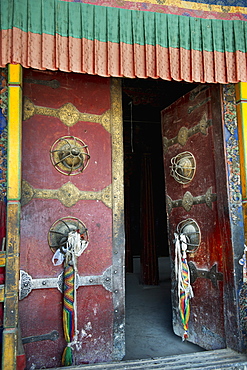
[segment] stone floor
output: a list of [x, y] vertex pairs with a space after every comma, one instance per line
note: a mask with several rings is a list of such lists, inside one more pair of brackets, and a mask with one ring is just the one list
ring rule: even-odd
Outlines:
[[144, 286], [139, 283], [139, 258], [134, 258], [134, 273], [128, 273], [126, 277], [126, 353], [125, 360], [144, 359], [156, 357], [161, 357], [203, 351], [200, 347], [188, 342], [182, 342], [181, 338], [173, 334], [172, 325], [170, 291], [170, 265], [169, 258], [163, 257], [159, 259], [160, 286]]
[[[247, 359], [246, 354], [240, 354], [228, 349], [209, 351], [205, 351], [201, 348], [188, 342], [184, 342], [173, 333], [172, 326], [170, 294], [170, 278], [169, 259], [165, 258], [159, 259], [160, 281], [160, 286], [144, 286], [139, 284], [139, 259], [134, 259], [134, 273], [126, 275], [126, 281], [127, 294], [126, 299], [126, 355], [123, 361], [67, 367], [62, 368], [66, 370], [128, 370], [203, 370], [228, 370], [232, 369], [241, 370], [247, 370]], [[59, 370], [59, 368], [50, 370]]]

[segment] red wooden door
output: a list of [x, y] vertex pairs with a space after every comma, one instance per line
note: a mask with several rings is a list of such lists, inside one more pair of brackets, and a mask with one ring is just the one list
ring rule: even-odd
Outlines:
[[[173, 320], [174, 333], [182, 337], [186, 329], [183, 325], [187, 320], [182, 321], [181, 311], [183, 312], [180, 294], [177, 286], [180, 274], [175, 275], [175, 266], [179, 256], [175, 255], [182, 246], [181, 238], [179, 247], [176, 252], [175, 239], [184, 235], [186, 239], [185, 246], [187, 250], [185, 255], [190, 273], [190, 281], [193, 291], [194, 297], [188, 300], [190, 304], [190, 314], [188, 324], [188, 340], [206, 349], [216, 349], [225, 347], [225, 331], [223, 281], [226, 272], [224, 266], [229, 247], [229, 226], [227, 220], [227, 212], [220, 214], [223, 208], [227, 209], [226, 190], [222, 143], [221, 136], [221, 104], [217, 87], [200, 85], [167, 108], [162, 111], [162, 129], [164, 153], [164, 162], [167, 198], [167, 210], [170, 251], [173, 269], [172, 284]], [[228, 267], [230, 272], [231, 258]]]
[[[23, 122], [22, 183], [21, 239], [20, 254], [20, 323], [27, 363], [27, 369], [36, 368], [61, 366], [62, 353], [67, 344], [64, 337], [62, 321], [64, 297], [62, 279], [64, 264], [54, 265], [52, 261], [55, 252], [65, 246], [69, 232], [80, 230], [81, 238], [88, 241], [87, 247], [77, 259], [77, 305], [75, 314], [78, 332], [76, 345], [72, 344], [73, 352], [73, 364], [90, 363], [122, 358], [124, 354], [123, 325], [124, 308], [123, 303], [124, 290], [122, 271], [123, 258], [122, 203], [121, 133], [119, 129], [121, 125], [120, 88], [118, 81], [99, 77], [58, 72], [40, 72], [32, 70], [24, 70], [24, 118]], [[118, 195], [117, 199], [112, 197], [113, 189]], [[114, 119], [114, 128], [110, 125]]]

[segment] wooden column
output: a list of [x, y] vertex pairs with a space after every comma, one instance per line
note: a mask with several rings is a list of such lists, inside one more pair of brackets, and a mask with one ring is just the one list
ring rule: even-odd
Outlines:
[[245, 239], [245, 243], [247, 243], [247, 82], [241, 82], [236, 85], [236, 95], [238, 127], [239, 141], [240, 168], [240, 172], [242, 189], [242, 193], [243, 215], [244, 219]]
[[3, 351], [2, 368], [6, 370], [11, 370], [16, 369], [17, 342], [18, 312], [18, 293], [19, 271], [19, 245], [20, 225], [19, 227], [20, 213], [21, 183], [21, 134], [22, 112], [22, 93], [21, 89], [22, 77], [22, 69], [20, 65], [16, 65], [10, 64], [8, 70], [8, 162], [7, 166], [8, 170], [7, 181], [7, 218], [6, 269], [5, 286], [4, 309]]
[[124, 159], [124, 167], [125, 165], [124, 172], [124, 207], [125, 213], [124, 211], [125, 217], [125, 268], [126, 268], [125, 272], [128, 272], [133, 273], [133, 256], [131, 236], [131, 181], [132, 169], [133, 155], [129, 154], [125, 154]]
[[158, 260], [156, 250], [155, 235], [154, 220], [153, 197], [152, 172], [152, 159], [150, 154], [144, 154], [142, 162], [141, 197], [141, 239], [142, 243], [141, 258], [141, 279], [143, 284], [148, 285], [159, 285], [158, 268]]

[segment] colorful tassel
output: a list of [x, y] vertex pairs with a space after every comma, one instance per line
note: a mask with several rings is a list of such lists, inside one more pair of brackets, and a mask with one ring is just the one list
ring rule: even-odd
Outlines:
[[180, 315], [182, 322], [184, 330], [183, 340], [187, 339], [188, 337], [188, 328], [190, 313], [190, 303], [191, 293], [189, 277], [189, 270], [186, 258], [182, 258], [182, 273], [183, 289], [180, 289], [180, 306], [179, 304], [180, 311]]
[[183, 234], [179, 234], [175, 233], [175, 271], [178, 287], [179, 310], [181, 319], [183, 326], [184, 332], [183, 336], [183, 340], [186, 340], [188, 337], [188, 330], [190, 314], [190, 300], [193, 296], [193, 291], [190, 282], [190, 273], [188, 265], [186, 256], [187, 248], [186, 236]]
[[68, 344], [63, 353], [62, 358], [62, 366], [69, 366], [73, 364], [73, 351], [70, 345], [69, 345], [73, 340], [75, 334], [74, 319], [75, 312], [74, 311], [74, 292], [75, 276], [75, 272], [73, 266], [67, 265], [64, 269], [64, 286], [63, 309], [63, 323], [64, 337]]
[[77, 309], [76, 288], [75, 283], [77, 272], [77, 258], [81, 255], [88, 245], [88, 241], [84, 239], [84, 234], [80, 234], [80, 230], [71, 230], [68, 234], [68, 239], [66, 245], [56, 251], [52, 259], [54, 266], [58, 266], [64, 263], [63, 299], [63, 327], [64, 335], [67, 345], [63, 352], [62, 359], [62, 366], [69, 366], [74, 364], [73, 352], [74, 348], [79, 351], [81, 344], [78, 339], [77, 320]]

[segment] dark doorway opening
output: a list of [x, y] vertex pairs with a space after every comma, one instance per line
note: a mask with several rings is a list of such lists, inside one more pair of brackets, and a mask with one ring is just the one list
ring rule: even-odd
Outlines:
[[123, 97], [123, 115], [125, 194], [125, 224], [126, 246], [126, 359], [148, 358], [200, 351], [204, 349], [188, 342], [182, 343], [181, 339], [174, 334], [172, 328], [172, 313], [170, 293], [171, 285], [171, 273], [167, 235], [164, 174], [161, 130], [160, 111], [197, 86], [190, 83], [169, 82], [158, 80], [123, 79], [122, 87]]

